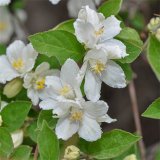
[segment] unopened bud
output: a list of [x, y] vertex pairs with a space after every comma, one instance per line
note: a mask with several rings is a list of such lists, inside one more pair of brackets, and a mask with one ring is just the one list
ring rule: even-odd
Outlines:
[[0, 114], [0, 126], [2, 126], [3, 120], [2, 121], [2, 116]]
[[14, 148], [16, 148], [20, 145], [22, 144], [23, 140], [23, 130], [21, 129], [16, 131], [12, 133], [11, 134], [12, 139], [14, 146]]
[[152, 18], [149, 23], [148, 26], [148, 28], [150, 31], [155, 33], [156, 32], [159, 27], [160, 29], [160, 17], [155, 17], [157, 18]]
[[132, 154], [124, 158], [124, 160], [137, 160], [137, 159], [135, 154]]
[[3, 92], [3, 94], [7, 96], [9, 98], [13, 98], [14, 97], [21, 91], [23, 83], [22, 79], [18, 78], [16, 78], [14, 79], [5, 85]]
[[74, 160], [78, 159], [80, 155], [80, 151], [78, 147], [77, 149], [77, 147], [72, 145], [73, 146], [69, 146], [65, 149], [65, 153], [64, 158], [66, 160]]

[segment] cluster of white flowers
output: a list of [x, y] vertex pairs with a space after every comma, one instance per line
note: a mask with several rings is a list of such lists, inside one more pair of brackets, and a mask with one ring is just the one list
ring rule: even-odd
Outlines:
[[[33, 48], [31, 44], [25, 46], [23, 42], [19, 41], [16, 41], [9, 45], [5, 55], [0, 56], [0, 69], [0, 79], [0, 83], [4, 84], [18, 77], [23, 79], [23, 85], [27, 90], [27, 95], [32, 101], [33, 105], [39, 105], [41, 109], [48, 110], [53, 110], [53, 117], [58, 118], [58, 121], [55, 130], [56, 134], [59, 139], [67, 140], [76, 133], [78, 133], [80, 137], [88, 141], [95, 141], [101, 137], [102, 131], [100, 125], [103, 122], [110, 123], [117, 120], [110, 118], [107, 113], [109, 107], [106, 102], [100, 100], [99, 101], [102, 81], [103, 82], [114, 88], [122, 88], [126, 86], [125, 75], [121, 68], [114, 60], [127, 56], [125, 45], [120, 41], [113, 38], [121, 32], [120, 22], [116, 17], [112, 16], [106, 19], [101, 13], [98, 13], [87, 6], [85, 6], [80, 11], [77, 20], [74, 22], [75, 34], [78, 40], [85, 45], [87, 50], [82, 67], [80, 69], [75, 61], [68, 58], [61, 68], [61, 70], [52, 70], [47, 62], [44, 62], [34, 69], [35, 64], [38, 54]], [[84, 89], [87, 99], [87, 102], [83, 97], [81, 90], [82, 80], [85, 80]]]

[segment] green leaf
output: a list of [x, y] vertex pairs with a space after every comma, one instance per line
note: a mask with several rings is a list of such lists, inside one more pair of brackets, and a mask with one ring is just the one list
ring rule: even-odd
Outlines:
[[115, 130], [103, 134], [101, 139], [95, 142], [90, 143], [85, 141], [84, 140], [80, 141], [80, 148], [83, 152], [96, 159], [107, 159], [114, 158], [122, 154], [123, 153], [133, 145], [139, 140], [140, 140], [140, 137], [124, 131], [122, 130], [115, 129]]
[[109, 0], [105, 2], [104, 2], [98, 9], [99, 12], [104, 13], [102, 14], [106, 17], [108, 17], [112, 15], [117, 15], [119, 12], [121, 8], [122, 2], [122, 0]]
[[156, 119], [160, 119], [160, 98], [159, 98], [155, 100], [148, 108], [142, 115], [144, 117]]
[[156, 152], [155, 160], [160, 160], [160, 148], [159, 146]]
[[121, 67], [123, 70], [125, 74], [126, 78], [126, 79], [128, 82], [132, 80], [133, 76], [133, 72], [131, 67], [130, 64], [124, 63], [126, 64], [118, 62], [117, 62]]
[[69, 58], [71, 58], [77, 61], [81, 60], [83, 58], [85, 51], [84, 47], [78, 41], [74, 35], [66, 31], [58, 30], [52, 30], [54, 31], [50, 31], [36, 34], [29, 37], [29, 39], [31, 42], [34, 48], [40, 53], [48, 56], [49, 57], [55, 56], [61, 65]]
[[1, 127], [0, 128], [0, 158], [3, 158], [1, 159], [8, 157], [11, 153], [13, 150], [13, 144], [12, 139], [9, 133], [5, 128]]
[[32, 148], [28, 146], [23, 145], [15, 149], [13, 153], [10, 157], [10, 160], [28, 160], [30, 156], [32, 149]]
[[74, 19], [70, 19], [70, 20], [65, 21], [61, 23], [54, 28], [52, 29], [55, 30], [62, 30], [67, 31], [73, 34], [74, 34], [75, 31], [74, 28], [73, 24], [75, 20]]
[[38, 146], [41, 160], [59, 160], [59, 142], [55, 134], [48, 126], [45, 120], [43, 123], [42, 129], [39, 134], [38, 137]]
[[150, 35], [149, 40], [148, 46], [147, 49], [147, 58], [149, 62], [149, 63], [151, 66], [159, 81], [160, 81], [160, 42], [152, 35]]
[[57, 122], [57, 119], [53, 118], [53, 115], [52, 110], [42, 110], [39, 115], [37, 125], [38, 128], [41, 129], [43, 124], [44, 119], [48, 124], [50, 128], [54, 129]]
[[17, 102], [13, 102], [9, 104], [3, 109], [1, 113], [3, 121], [3, 126], [7, 128], [11, 132], [16, 130], [20, 128], [23, 124], [25, 119], [26, 118], [31, 107], [31, 103], [26, 101], [27, 102], [23, 101], [15, 101]]
[[6, 53], [6, 49], [5, 45], [1, 44], [0, 45], [0, 55], [2, 55]]
[[132, 63], [140, 54], [142, 50], [143, 43], [140, 38], [139, 35], [136, 30], [135, 30], [131, 28], [126, 27], [124, 28], [123, 28], [119, 35], [116, 38], [123, 42], [126, 46], [127, 52], [127, 54], [130, 54], [124, 58], [120, 60], [118, 60], [122, 63]]
[[37, 59], [36, 62], [35, 67], [36, 67], [42, 63], [43, 62], [48, 62], [50, 64], [50, 68], [54, 68], [52, 69], [56, 68], [60, 68], [60, 65], [57, 59], [55, 58], [57, 57], [52, 56], [54, 57], [49, 57], [45, 55], [39, 54]]
[[32, 122], [29, 126], [28, 126], [26, 131], [28, 136], [29, 136], [32, 141], [37, 142], [37, 140], [38, 132], [39, 132], [37, 128], [37, 121]]

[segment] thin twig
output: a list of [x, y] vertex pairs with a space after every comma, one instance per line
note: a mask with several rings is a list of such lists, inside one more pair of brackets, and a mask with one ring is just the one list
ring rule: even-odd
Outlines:
[[38, 158], [38, 144], [35, 149], [34, 156], [34, 160], [37, 160]]
[[[129, 85], [128, 90], [129, 88], [129, 93], [131, 101], [131, 103], [134, 119], [135, 124], [136, 128], [136, 132], [141, 136], [142, 136], [142, 129], [140, 119], [140, 115], [139, 113], [137, 100], [136, 91], [134, 83], [134, 81], [132, 81]], [[143, 140], [141, 140], [139, 141], [139, 145], [141, 156], [141, 160], [145, 160], [145, 146]]]

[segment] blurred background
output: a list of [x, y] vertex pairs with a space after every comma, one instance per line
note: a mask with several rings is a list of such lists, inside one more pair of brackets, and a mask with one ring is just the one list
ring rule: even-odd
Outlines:
[[[67, 0], [62, 0], [58, 5], [53, 5], [47, 0], [26, 0], [24, 8], [27, 14], [27, 19], [24, 26], [27, 34], [30, 35], [39, 32], [48, 30], [54, 27], [61, 22], [70, 18], [68, 14], [66, 3], [67, 3]], [[128, 87], [124, 89], [115, 89], [108, 87], [105, 84], [102, 88], [102, 99], [106, 101], [110, 105], [109, 114], [112, 117], [118, 118], [116, 123], [109, 125], [104, 125], [104, 130], [110, 130], [114, 128], [118, 128], [132, 132], [136, 131], [131, 107], [131, 103], [129, 94]], [[135, 80], [134, 78], [139, 109], [140, 114], [144, 112], [149, 105], [157, 98], [160, 97], [160, 84], [156, 78], [147, 61], [145, 57], [145, 53], [142, 53], [140, 57], [133, 63], [132, 67], [134, 74]], [[160, 14], [160, 0], [124, 0], [120, 14], [126, 25], [134, 28], [138, 31], [140, 35], [142, 40], [145, 41], [147, 37], [147, 33], [146, 26], [151, 18], [155, 16], [155, 14]], [[160, 142], [160, 121], [141, 117], [141, 121], [142, 125], [144, 141], [147, 148], [152, 148], [154, 151], [154, 146]], [[151, 157], [152, 154], [149, 151], [148, 153]]]

